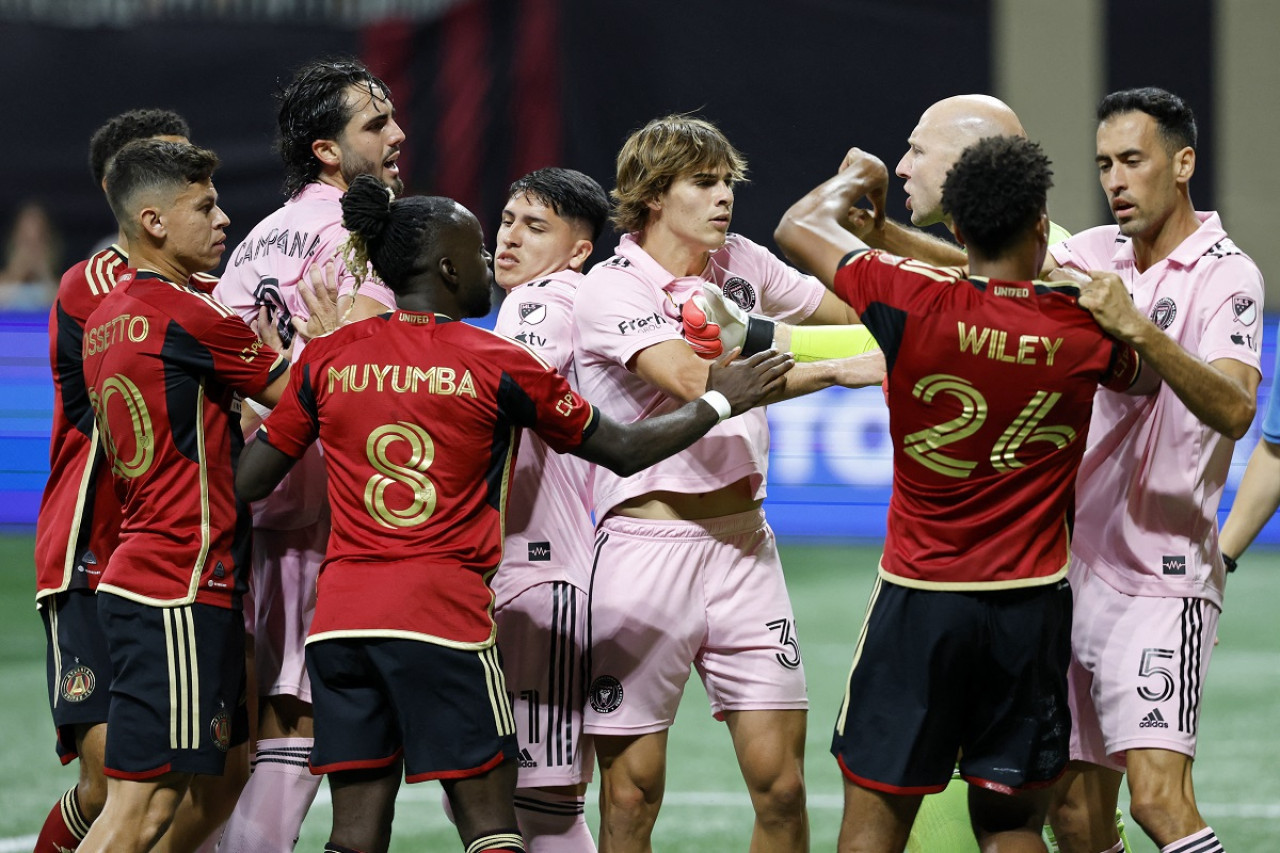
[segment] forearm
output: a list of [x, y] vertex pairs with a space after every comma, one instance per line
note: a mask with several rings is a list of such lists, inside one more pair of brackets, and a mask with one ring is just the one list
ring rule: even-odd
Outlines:
[[581, 458], [607, 468], [620, 476], [629, 476], [689, 447], [719, 422], [719, 415], [712, 405], [701, 399], [695, 399], [664, 415], [649, 417], [630, 424], [622, 424], [599, 412], [601, 422], [588, 440], [581, 445], [577, 453]]
[[842, 358], [860, 355], [879, 348], [878, 342], [864, 325], [822, 326], [793, 326], [779, 323], [775, 329], [774, 348], [780, 351], [793, 353], [800, 363]]
[[1233, 440], [1243, 437], [1252, 422], [1256, 407], [1255, 395], [1240, 382], [1213, 366], [1193, 356], [1151, 322], [1144, 318], [1130, 334], [1120, 336], [1134, 347], [1147, 365], [1156, 372], [1196, 418], [1216, 431]]
[[882, 352], [875, 351], [855, 356], [804, 363], [797, 363], [787, 375], [783, 389], [767, 398], [770, 403], [802, 396], [834, 386], [855, 388], [878, 384], [885, 376], [885, 364]]
[[886, 220], [884, 228], [873, 231], [867, 238], [868, 245], [901, 257], [910, 257], [938, 266], [964, 266], [968, 264], [968, 256], [959, 246], [934, 236], [929, 233], [900, 224], [891, 220]]
[[1260, 440], [1251, 455], [1233, 502], [1232, 508], [1219, 534], [1219, 548], [1223, 554], [1239, 559], [1280, 506], [1280, 445], [1270, 443], [1265, 438]]
[[867, 244], [843, 226], [849, 207], [863, 194], [860, 185], [850, 180], [848, 175], [841, 173], [820, 185], [792, 205], [784, 215], [774, 233], [775, 241], [789, 259], [821, 280], [828, 288], [832, 287], [839, 262], [844, 255], [859, 248], [867, 248]]

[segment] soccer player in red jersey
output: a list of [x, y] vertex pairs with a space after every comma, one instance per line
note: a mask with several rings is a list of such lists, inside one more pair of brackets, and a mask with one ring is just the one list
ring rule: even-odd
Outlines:
[[726, 416], [743, 411], [779, 389], [791, 358], [772, 354], [712, 370], [708, 393], [669, 414], [625, 426], [614, 422], [576, 394], [532, 349], [456, 320], [487, 314], [492, 283], [481, 229], [475, 217], [450, 199], [415, 197], [393, 201], [375, 178], [360, 176], [343, 199], [344, 221], [353, 234], [352, 269], [371, 268], [396, 293], [398, 311], [347, 326], [310, 344], [302, 355], [283, 399], [247, 452], [237, 478], [238, 493], [250, 501], [268, 493], [315, 439], [324, 443], [333, 525], [306, 652], [316, 717], [312, 770], [329, 774], [335, 816], [327, 851], [386, 851], [402, 768], [408, 782], [441, 779], [468, 852], [524, 850], [512, 803], [517, 775], [515, 726], [497, 651], [490, 578], [501, 559], [507, 491], [522, 427], [531, 428], [557, 452], [570, 452], [626, 475], [686, 447]]
[[[63, 276], [49, 320], [50, 362], [55, 388], [49, 476], [36, 525], [37, 603], [46, 626], [51, 707], [58, 734], [58, 753], [64, 764], [78, 758], [80, 777], [51, 810], [37, 838], [36, 851], [74, 850], [104, 805], [107, 783], [102, 771], [111, 669], [107, 648], [98, 621], [94, 591], [119, 537], [120, 508], [106, 470], [83, 375], [82, 344], [86, 321], [128, 267], [129, 241], [121, 228], [114, 244], [70, 268]], [[90, 139], [90, 168], [96, 184], [103, 186], [108, 162], [126, 143], [146, 137], [185, 142], [190, 132], [185, 118], [165, 109], [137, 109], [115, 116], [100, 127]], [[222, 817], [187, 812], [172, 840], [175, 849], [190, 849], [190, 835], [202, 835]], [[215, 279], [202, 274], [192, 278], [197, 287], [207, 290]]]
[[272, 405], [287, 382], [287, 363], [260, 340], [236, 315], [190, 283], [193, 274], [216, 266], [224, 250], [226, 224], [211, 179], [217, 156], [186, 143], [141, 139], [123, 147], [108, 167], [106, 189], [113, 210], [130, 243], [132, 266], [88, 319], [84, 341], [84, 377], [123, 512], [120, 540], [100, 579], [96, 603], [114, 671], [104, 759], [108, 785], [105, 808], [81, 844], [83, 850], [142, 851], [156, 845], [196, 774], [221, 775], [228, 750], [245, 743], [243, 620], [239, 608], [247, 559], [247, 523], [232, 493], [233, 466], [242, 444], [237, 414], [242, 394]]
[[1071, 722], [1066, 707], [1072, 598], [1066, 579], [1076, 473], [1084, 447], [1096, 387], [1136, 389], [1139, 362], [1133, 349], [1109, 337], [1077, 303], [1078, 286], [1034, 281], [1047, 250], [1049, 163], [1035, 143], [1009, 136], [984, 139], [965, 151], [947, 176], [941, 199], [970, 255], [970, 277], [871, 250], [842, 226], [852, 205], [866, 194], [882, 216], [887, 173], [882, 162], [851, 151], [852, 165], [812, 191], [788, 210], [774, 236], [787, 255], [816, 274], [856, 309], [886, 353], [895, 483], [880, 573], [858, 644], [831, 748], [845, 777], [845, 806], [839, 851], [901, 851], [923, 795], [944, 789], [960, 752], [973, 828], [983, 850], [1044, 851], [1041, 835], [1051, 784], [1065, 769]]

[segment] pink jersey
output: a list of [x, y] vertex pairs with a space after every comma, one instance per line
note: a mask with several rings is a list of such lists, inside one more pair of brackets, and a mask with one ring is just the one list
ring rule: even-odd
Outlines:
[[[499, 606], [535, 584], [566, 580], [585, 590], [588, 586], [594, 530], [590, 515], [589, 464], [577, 457], [555, 453], [529, 429], [524, 431], [519, 447], [506, 518], [504, 551], [500, 568], [491, 583]], [[525, 344], [573, 383], [573, 299], [582, 274], [567, 270], [513, 288], [502, 303], [494, 331]]]
[[[715, 283], [725, 295], [745, 310], [793, 323], [803, 320], [816, 310], [825, 292], [820, 282], [782, 263], [766, 249], [741, 236], [730, 233], [723, 248], [713, 253], [701, 276], [674, 277], [640, 247], [633, 235], [624, 235], [613, 258], [592, 268], [580, 287], [573, 307], [576, 330], [575, 358], [579, 392], [617, 421], [628, 423], [676, 409], [681, 403], [628, 369], [637, 353], [660, 342], [682, 340], [679, 308], [706, 280]], [[594, 510], [598, 521], [617, 503], [655, 490], [701, 495], [750, 477], [756, 499], [764, 498], [769, 445], [768, 424], [762, 407], [719, 424], [690, 448], [627, 479], [597, 467], [593, 487]]]
[[[1216, 514], [1235, 443], [1199, 421], [1166, 385], [1153, 396], [1131, 396], [1100, 390], [1096, 395], [1087, 448], [1077, 480], [1077, 509], [1072, 551], [1116, 590], [1131, 595], [1207, 598], [1220, 608], [1225, 572], [1217, 544]], [[1138, 307], [1190, 354], [1208, 363], [1226, 357], [1260, 370], [1263, 282], [1259, 269], [1227, 236], [1216, 213], [1197, 213], [1203, 224], [1164, 260], [1138, 273], [1131, 242], [1114, 225], [1090, 229], [1052, 248], [1053, 257], [1062, 265], [1112, 271], [1123, 279]]]
[[[310, 315], [298, 290], [298, 283], [305, 280], [310, 270], [337, 258], [340, 287], [349, 292], [354, 280], [342, 262], [339, 248], [349, 234], [341, 224], [341, 189], [315, 181], [258, 224], [236, 248], [213, 295], [250, 323], [256, 320], [260, 305], [271, 309], [279, 334], [287, 346], [295, 335], [290, 320], [295, 316], [305, 319]], [[254, 504], [254, 527], [281, 530], [298, 529], [316, 522], [326, 499], [323, 464], [318, 450], [311, 450], [269, 497]], [[301, 353], [300, 345], [294, 352], [295, 360]]]

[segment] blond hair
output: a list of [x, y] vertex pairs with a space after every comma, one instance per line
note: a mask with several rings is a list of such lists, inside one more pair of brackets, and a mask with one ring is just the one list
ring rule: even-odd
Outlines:
[[672, 182], [681, 176], [701, 171], [728, 170], [727, 180], [731, 183], [746, 181], [747, 162], [716, 126], [705, 120], [684, 114], [674, 114], [650, 121], [645, 127], [632, 133], [617, 156], [616, 188], [609, 193], [616, 205], [610, 219], [621, 232], [640, 231], [647, 225], [650, 212], [648, 203], [668, 190]]

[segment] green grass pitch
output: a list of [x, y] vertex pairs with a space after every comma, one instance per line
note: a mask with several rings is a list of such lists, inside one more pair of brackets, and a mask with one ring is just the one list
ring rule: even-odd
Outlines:
[[[1231, 581], [1203, 705], [1199, 760], [1195, 764], [1196, 787], [1202, 810], [1231, 853], [1266, 853], [1280, 849], [1280, 646], [1276, 614], [1280, 593], [1280, 553], [1251, 552]], [[33, 606], [32, 538], [28, 535], [0, 536], [0, 802], [0, 853], [29, 850], [48, 809], [75, 778], [75, 767], [62, 768], [54, 756], [44, 677], [44, 646], [39, 617]], [[877, 550], [866, 546], [784, 543], [783, 559], [794, 604], [810, 688], [811, 707], [806, 768], [814, 851], [833, 850], [840, 816], [841, 780], [828, 750], [831, 727], [873, 579]], [[725, 729], [710, 717], [703, 691], [693, 677], [671, 735], [667, 794], [653, 844], [665, 853], [746, 850], [751, 828], [751, 812]], [[392, 851], [457, 850], [462, 846], [441, 812], [439, 786], [429, 783], [401, 788]], [[326, 838], [330, 813], [324, 787], [303, 829], [299, 850], [319, 850]], [[1156, 849], [1135, 827], [1129, 833], [1139, 852], [1150, 853]]]

